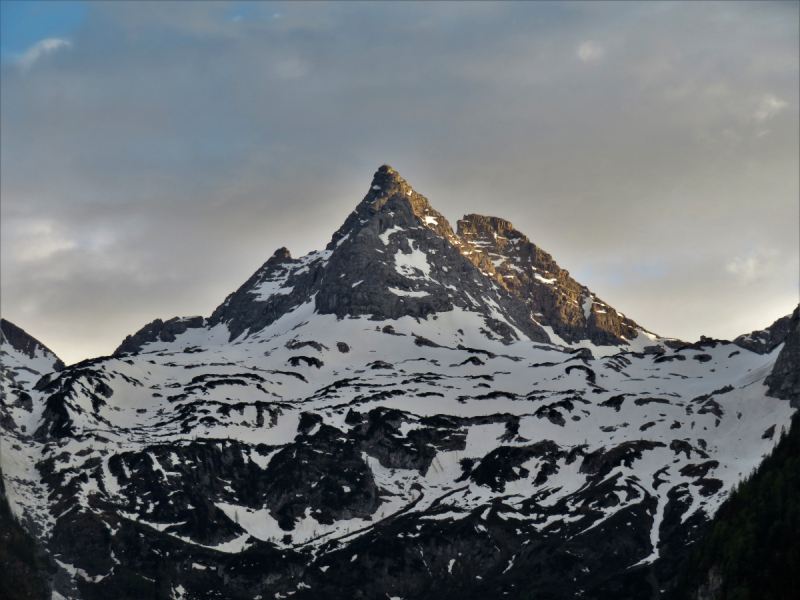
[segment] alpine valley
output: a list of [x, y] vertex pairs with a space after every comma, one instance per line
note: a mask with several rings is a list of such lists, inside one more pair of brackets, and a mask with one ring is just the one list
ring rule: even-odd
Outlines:
[[[17, 597], [82, 600], [319, 599], [650, 599], [675, 597], [683, 570], [722, 502], [774, 449], [800, 401], [800, 330], [798, 310], [762, 331], [727, 341], [705, 338], [692, 344], [656, 335], [626, 317], [579, 283], [505, 219], [471, 214], [452, 225], [393, 170], [382, 165], [364, 197], [324, 249], [296, 259], [283, 247], [209, 316], [156, 320], [124, 340], [114, 354], [65, 367], [45, 346], [8, 321], [2, 321], [2, 398], [0, 402], [2, 493], [14, 523], [34, 538], [27, 555], [0, 539], [3, 577]], [[701, 589], [692, 598], [714, 597]]]

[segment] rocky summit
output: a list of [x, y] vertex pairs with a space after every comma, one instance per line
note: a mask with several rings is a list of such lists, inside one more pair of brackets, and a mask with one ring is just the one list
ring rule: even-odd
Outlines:
[[798, 402], [798, 311], [767, 329], [729, 341], [703, 338], [692, 344], [656, 335], [624, 316], [579, 283], [507, 220], [471, 214], [458, 221], [456, 229], [388, 165], [380, 167], [366, 194], [325, 248], [296, 259], [283, 247], [208, 316], [155, 320], [124, 340], [114, 354], [63, 367], [46, 348], [9, 323], [2, 323], [2, 467], [7, 501], [54, 567], [45, 574], [55, 600], [143, 599], [432, 599], [649, 599], [671, 594], [691, 549], [725, 498], [776, 445]]

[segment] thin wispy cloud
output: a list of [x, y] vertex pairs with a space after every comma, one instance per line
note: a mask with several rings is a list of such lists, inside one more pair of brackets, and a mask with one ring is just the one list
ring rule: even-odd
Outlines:
[[764, 121], [776, 115], [787, 106], [786, 102], [770, 94], [765, 94], [759, 101], [756, 109], [754, 115], [757, 121]]
[[780, 254], [778, 250], [774, 248], [754, 248], [736, 257], [726, 265], [726, 269], [729, 274], [733, 275], [738, 282], [742, 284], [750, 284], [770, 277], [774, 271], [777, 263], [780, 262]]
[[50, 220], [30, 218], [16, 220], [13, 224], [13, 232], [4, 245], [4, 252], [8, 252], [15, 260], [24, 265], [35, 267], [35, 264], [52, 258], [55, 254], [77, 248], [78, 244], [67, 235], [57, 224]]
[[36, 43], [15, 60], [22, 70], [26, 71], [33, 67], [34, 64], [43, 57], [56, 51], [67, 48], [72, 47], [72, 42], [66, 39], [48, 38]]
[[599, 44], [591, 40], [585, 42], [580, 45], [577, 51], [577, 55], [580, 60], [586, 63], [591, 63], [600, 61], [604, 56], [605, 52], [603, 47]]

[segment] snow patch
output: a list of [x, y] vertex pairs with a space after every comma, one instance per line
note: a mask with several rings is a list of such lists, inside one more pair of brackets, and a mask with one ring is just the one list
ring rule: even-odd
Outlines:
[[593, 300], [591, 296], [587, 295], [584, 301], [582, 306], [585, 319], [587, 324], [592, 311]]
[[390, 287], [388, 290], [394, 294], [399, 296], [414, 297], [425, 297], [431, 295], [427, 292], [421, 291], [405, 291]]
[[404, 231], [404, 229], [396, 226], [393, 226], [382, 233], [378, 236], [381, 240], [384, 245], [388, 245], [389, 241], [389, 237], [394, 234], [399, 232]]
[[[402, 250], [398, 250], [394, 257], [397, 272], [407, 278], [412, 279], [429, 279], [431, 269], [427, 259], [427, 255], [422, 251], [416, 248], [412, 242], [410, 254], [405, 254]], [[418, 272], [423, 274], [421, 277]]]

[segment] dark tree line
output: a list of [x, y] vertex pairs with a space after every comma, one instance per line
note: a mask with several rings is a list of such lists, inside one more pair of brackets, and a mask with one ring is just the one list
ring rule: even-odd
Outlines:
[[47, 580], [55, 569], [51, 560], [37, 550], [35, 540], [13, 513], [6, 497], [2, 469], [0, 469], [0, 598], [7, 600], [43, 600], [50, 597], [50, 590]]
[[800, 413], [795, 413], [788, 434], [783, 431], [776, 447], [751, 476], [737, 487], [719, 509], [713, 520], [711, 531], [690, 561], [681, 585], [673, 598], [692, 599], [703, 584], [708, 585], [710, 573], [721, 582], [714, 600], [792, 600], [800, 598]]

